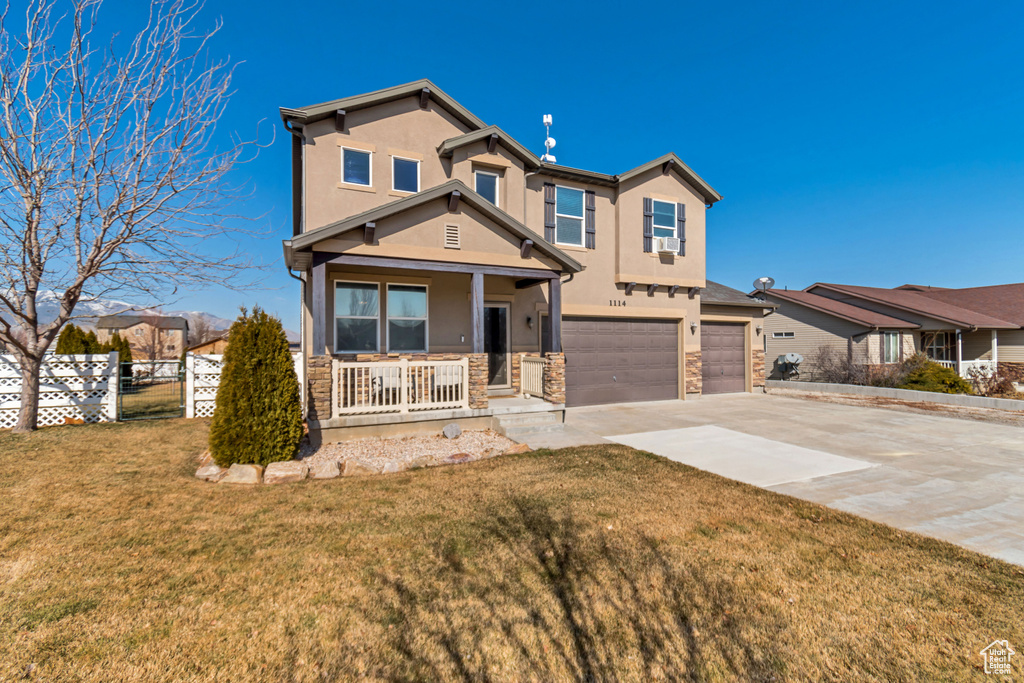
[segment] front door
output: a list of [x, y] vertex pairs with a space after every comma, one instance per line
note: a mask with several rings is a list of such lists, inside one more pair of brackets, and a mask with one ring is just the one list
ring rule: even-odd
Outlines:
[[492, 388], [505, 388], [510, 387], [509, 367], [509, 328], [508, 324], [509, 312], [509, 304], [486, 304], [484, 311], [484, 349], [488, 356], [488, 386]]

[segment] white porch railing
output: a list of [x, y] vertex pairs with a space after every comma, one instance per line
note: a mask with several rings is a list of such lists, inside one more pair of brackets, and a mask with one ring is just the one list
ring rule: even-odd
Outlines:
[[956, 362], [954, 361], [934, 360], [933, 358], [933, 362], [934, 362], [943, 367], [950, 369], [956, 369]]
[[960, 373], [963, 378], [967, 379], [971, 379], [972, 370], [978, 375], [987, 378], [994, 374], [996, 367], [996, 363], [990, 360], [966, 360], [961, 362], [961, 368]]
[[349, 362], [334, 360], [332, 375], [332, 403], [334, 416], [380, 413], [401, 413], [430, 410], [469, 408], [468, 357], [451, 361], [414, 361], [406, 360], [371, 362]]
[[521, 369], [520, 373], [521, 385], [521, 392], [524, 394], [537, 397], [543, 397], [543, 381], [544, 359], [539, 357], [525, 355], [521, 357]]

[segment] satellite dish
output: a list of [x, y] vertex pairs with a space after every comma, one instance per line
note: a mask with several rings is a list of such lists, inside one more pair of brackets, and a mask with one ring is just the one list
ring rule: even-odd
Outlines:
[[549, 150], [556, 146], [556, 140], [552, 137], [547, 137], [545, 141], [545, 147]]
[[754, 288], [764, 292], [773, 287], [775, 283], [774, 279], [770, 277], [762, 277], [755, 280], [753, 284]]

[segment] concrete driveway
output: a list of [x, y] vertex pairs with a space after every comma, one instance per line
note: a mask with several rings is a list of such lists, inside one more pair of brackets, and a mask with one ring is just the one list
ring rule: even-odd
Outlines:
[[740, 394], [704, 397], [698, 400], [576, 408], [567, 410], [565, 438], [575, 439], [575, 443], [620, 442], [707, 470], [904, 529], [949, 541], [1024, 566], [1024, 428], [878, 408], [841, 405], [768, 395]]

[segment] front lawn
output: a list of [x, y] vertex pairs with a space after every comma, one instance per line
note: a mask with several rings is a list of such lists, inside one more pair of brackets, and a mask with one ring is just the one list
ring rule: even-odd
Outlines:
[[238, 680], [318, 681], [355, 678], [398, 680], [889, 680], [983, 678], [978, 652], [996, 638], [1024, 648], [1024, 576], [1019, 568], [971, 552], [731, 481], [620, 446], [599, 446], [505, 457], [479, 463], [363, 479], [340, 479], [251, 489], [208, 484], [191, 477], [207, 431], [207, 421], [173, 421], [52, 428], [26, 437], [0, 432], [0, 680], [17, 679], [32, 665], [33, 680]]

